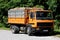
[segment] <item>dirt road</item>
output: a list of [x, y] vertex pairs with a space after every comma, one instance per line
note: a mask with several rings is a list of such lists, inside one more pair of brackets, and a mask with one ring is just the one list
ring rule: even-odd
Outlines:
[[53, 36], [29, 36], [26, 34], [14, 34], [10, 31], [6, 30], [0, 30], [0, 40], [60, 40], [60, 38]]

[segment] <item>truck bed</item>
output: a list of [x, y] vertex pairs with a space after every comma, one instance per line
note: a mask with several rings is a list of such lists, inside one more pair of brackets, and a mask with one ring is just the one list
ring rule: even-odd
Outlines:
[[25, 8], [16, 8], [14, 9], [10, 9], [8, 12], [8, 23], [20, 24], [25, 24]]

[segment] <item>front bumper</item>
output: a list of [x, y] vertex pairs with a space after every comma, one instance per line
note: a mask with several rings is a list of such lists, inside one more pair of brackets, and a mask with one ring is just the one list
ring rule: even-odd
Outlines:
[[33, 28], [32, 32], [33, 31], [34, 32], [38, 32], [42, 33], [49, 32], [53, 31], [53, 28], [47, 28], [49, 27], [45, 28]]

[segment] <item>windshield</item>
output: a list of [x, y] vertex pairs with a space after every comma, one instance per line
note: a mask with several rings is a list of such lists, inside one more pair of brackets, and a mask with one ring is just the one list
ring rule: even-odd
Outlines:
[[43, 12], [37, 11], [36, 14], [36, 19], [52, 19], [52, 14], [48, 12]]

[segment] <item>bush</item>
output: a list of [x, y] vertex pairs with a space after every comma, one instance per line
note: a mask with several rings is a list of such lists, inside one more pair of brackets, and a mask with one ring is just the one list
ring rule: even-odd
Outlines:
[[2, 23], [0, 23], [0, 27], [4, 27], [6, 26]]
[[54, 23], [55, 21], [54, 30], [60, 31], [60, 20], [55, 20]]

